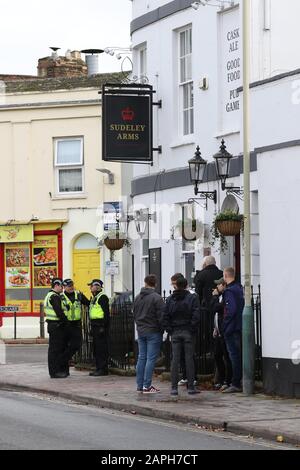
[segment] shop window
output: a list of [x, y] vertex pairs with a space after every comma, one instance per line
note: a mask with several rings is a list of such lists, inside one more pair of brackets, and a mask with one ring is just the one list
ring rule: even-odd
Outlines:
[[34, 238], [33, 242], [3, 243], [4, 266], [0, 268], [4, 270], [4, 281], [1, 286], [1, 294], [5, 297], [5, 306], [17, 306], [20, 314], [39, 314], [40, 310], [40, 304], [44, 299], [51, 286], [51, 279], [61, 274], [59, 267], [59, 258], [60, 254], [58, 237], [57, 233], [50, 234], [50, 231], [45, 235], [41, 232], [35, 232]]
[[83, 176], [84, 163], [83, 152], [83, 138], [70, 138], [66, 139], [55, 139], [55, 166], [56, 174], [57, 192], [58, 194], [77, 193], [81, 193], [84, 191]]

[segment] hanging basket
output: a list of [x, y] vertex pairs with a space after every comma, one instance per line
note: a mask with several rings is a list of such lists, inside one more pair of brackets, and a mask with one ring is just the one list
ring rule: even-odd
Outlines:
[[123, 248], [125, 243], [125, 239], [121, 238], [112, 239], [110, 238], [106, 238], [105, 240], [104, 238], [104, 243], [107, 248], [112, 251], [117, 251]]
[[235, 236], [239, 234], [241, 230], [242, 226], [242, 221], [236, 220], [220, 220], [215, 222], [218, 230], [222, 235], [227, 236]]

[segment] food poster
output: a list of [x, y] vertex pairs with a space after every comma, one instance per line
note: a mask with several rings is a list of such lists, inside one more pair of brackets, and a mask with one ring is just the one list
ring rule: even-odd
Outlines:
[[32, 247], [33, 289], [33, 311], [38, 314], [40, 310], [40, 304], [44, 299], [48, 291], [51, 287], [51, 280], [58, 276], [58, 242], [57, 235], [39, 235], [34, 237], [34, 241]]
[[34, 287], [49, 288], [51, 287], [51, 280], [55, 277], [57, 277], [58, 269], [57, 265], [58, 263], [57, 254], [58, 256], [57, 236], [36, 236], [34, 240], [33, 247], [33, 258], [34, 280]]
[[5, 289], [6, 306], [19, 306], [19, 313], [27, 313], [31, 311], [31, 283], [30, 248], [30, 244], [21, 243], [17, 244], [5, 244], [5, 283], [6, 291]]

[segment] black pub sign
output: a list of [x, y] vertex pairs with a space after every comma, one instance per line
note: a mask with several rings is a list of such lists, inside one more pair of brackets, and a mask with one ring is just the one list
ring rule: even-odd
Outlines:
[[110, 85], [108, 84], [103, 86], [102, 93], [102, 110], [103, 114], [102, 121], [102, 144], [103, 161], [133, 162], [152, 162], [153, 158], [152, 117], [152, 87], [149, 85]]

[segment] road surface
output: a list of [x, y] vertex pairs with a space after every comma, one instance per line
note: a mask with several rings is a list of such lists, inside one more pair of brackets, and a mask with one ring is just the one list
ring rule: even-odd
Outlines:
[[276, 444], [268, 443], [261, 440], [253, 440], [223, 433], [211, 433], [189, 426], [149, 419], [114, 411], [99, 409], [32, 394], [1, 390], [0, 395], [0, 450], [28, 449], [33, 450], [41, 449], [46, 450], [70, 450], [74, 449], [83, 450], [89, 449], [98, 450], [167, 450], [244, 449], [266, 449], [285, 448]]

